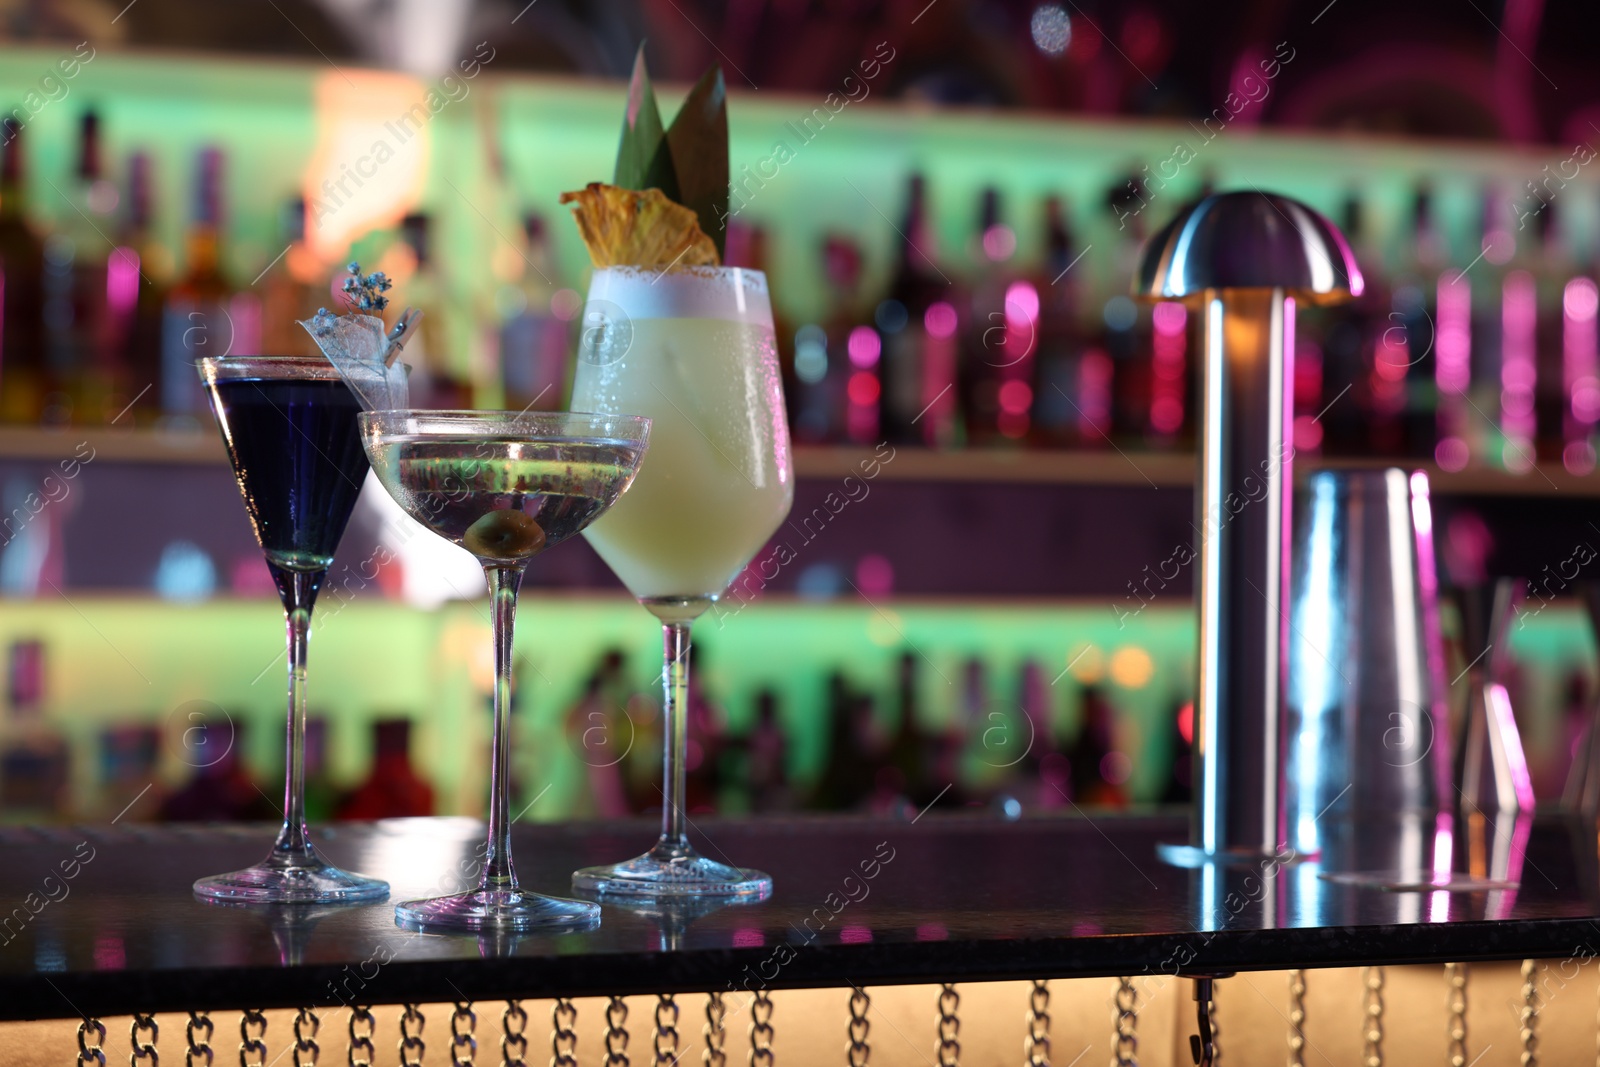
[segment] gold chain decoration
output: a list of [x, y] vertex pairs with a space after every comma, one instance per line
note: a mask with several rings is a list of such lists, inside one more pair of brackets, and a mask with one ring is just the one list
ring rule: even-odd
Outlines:
[[197, 1057], [203, 1056], [204, 1067], [212, 1067], [214, 1055], [210, 1042], [214, 1034], [214, 1025], [206, 1012], [190, 1011], [185, 1030], [187, 1047], [186, 1052], [186, 1067], [197, 1067]]
[[1306, 1044], [1304, 1029], [1306, 1014], [1304, 999], [1306, 991], [1305, 974], [1304, 970], [1291, 970], [1289, 977], [1290, 1011], [1288, 1016], [1290, 1027], [1288, 1038], [1289, 1055], [1287, 1067], [1304, 1067], [1304, 1051]]
[[[239, 1060], [241, 1067], [265, 1067], [267, 1050], [264, 1040], [267, 1029], [267, 1021], [263, 1013], [258, 1009], [248, 1009], [242, 1013], [240, 1025], [241, 1042], [239, 1052]], [[253, 1066], [247, 1058], [253, 1054], [256, 1058], [256, 1062]]]
[[[320, 1027], [320, 1019], [310, 1007], [301, 1007], [293, 1024], [295, 1041], [294, 1048], [295, 1052], [294, 1061], [296, 1067], [315, 1067], [320, 1054], [320, 1049], [316, 1041], [316, 1036]], [[302, 1058], [309, 1054], [309, 1059]]]
[[940, 1067], [958, 1067], [960, 1056], [959, 1032], [960, 1026], [958, 1013], [960, 997], [952, 983], [943, 983], [938, 1000], [936, 1059]]
[[1119, 977], [1115, 1000], [1117, 1012], [1115, 1022], [1113, 1067], [1137, 1067], [1138, 1059], [1137, 1015], [1138, 1009], [1138, 993], [1130, 977]]
[[[105, 1067], [106, 1061], [102, 1046], [107, 1034], [105, 1026], [97, 1018], [84, 1017], [77, 1028], [77, 1040], [79, 1051], [77, 1063], [81, 1066], [92, 1062]], [[92, 1029], [98, 1036], [89, 1039], [89, 1033]]]
[[453, 1067], [473, 1067], [477, 1048], [475, 1036], [476, 1016], [471, 1007], [471, 1003], [466, 1001], [457, 1001], [450, 1023], [451, 1035], [451, 1057]]
[[1050, 1017], [1049, 1013], [1050, 997], [1047, 980], [1035, 980], [1030, 995], [1027, 1017], [1028, 1031], [1024, 1043], [1024, 1050], [1027, 1058], [1026, 1067], [1049, 1067], [1050, 1045]]
[[706, 1010], [706, 1023], [702, 1031], [706, 1046], [702, 1057], [703, 1067], [726, 1067], [725, 1041], [726, 1033], [725, 1029], [726, 1009], [722, 994], [713, 992], [708, 995]]
[[372, 1039], [376, 1030], [376, 1020], [369, 1007], [355, 1006], [352, 1010], [347, 1029], [349, 1038], [348, 1059], [349, 1067], [372, 1067], [376, 1053], [375, 1046]]
[[679, 1034], [677, 1028], [679, 1009], [672, 994], [660, 994], [655, 1011], [654, 1060], [657, 1067], [671, 1067], [678, 1059]]
[[[159, 1028], [152, 1014], [144, 1013], [135, 1013], [130, 1028], [130, 1039], [132, 1050], [130, 1057], [130, 1067], [139, 1067], [141, 1060], [148, 1060], [151, 1067], [159, 1067], [159, 1053], [156, 1045], [159, 1038]], [[149, 1037], [140, 1037], [147, 1032]]]
[[1383, 967], [1365, 967], [1363, 971], [1365, 993], [1364, 997], [1363, 1062], [1364, 1067], [1383, 1067], [1383, 1055], [1382, 1044], [1384, 1035], [1383, 1026], [1385, 971]]
[[1223, 1052], [1220, 1040], [1220, 1034], [1218, 1000], [1217, 995], [1220, 991], [1220, 980], [1212, 981], [1211, 994], [1206, 1003], [1207, 1013], [1211, 1034], [1211, 1057], [1208, 1067], [1217, 1067], [1222, 1063]]
[[[501, 1041], [502, 1067], [526, 1067], [525, 1058], [527, 1054], [528, 1044], [525, 1034], [528, 1017], [519, 1000], [508, 1000], [506, 1010], [502, 1018], [502, 1037]], [[571, 1004], [563, 998], [557, 1001], [556, 1018], [559, 1023], [561, 1004], [571, 1008]], [[570, 1065], [553, 1060], [553, 1067], [570, 1067]], [[572, 1048], [576, 1046], [576, 1035], [572, 1036]], [[571, 1017], [574, 1023], [577, 1015], [573, 1009]]]
[[420, 1067], [425, 1053], [425, 1043], [422, 1035], [425, 1027], [425, 1017], [416, 1004], [407, 1003], [400, 1021], [401, 1039], [398, 1045], [402, 1067]]
[[[577, 1017], [576, 1009], [569, 998], [558, 998], [555, 1002], [552, 1014], [552, 1054], [551, 1067], [577, 1067], [576, 1049], [577, 1045], [576, 1023]], [[510, 1067], [513, 1059], [506, 1053], [506, 1067]], [[520, 1053], [516, 1061], [517, 1067], [524, 1067]]]
[[628, 1012], [627, 1006], [621, 997], [612, 996], [606, 1012], [606, 1031], [604, 1039], [606, 1050], [605, 1067], [629, 1067], [629, 1058], [626, 1051], [629, 1039], [626, 1023]]
[[847, 1050], [848, 1067], [866, 1067], [870, 1059], [870, 1047], [869, 1043], [870, 1023], [868, 1016], [870, 1005], [870, 998], [862, 987], [853, 987], [849, 1000], [850, 1017], [847, 1030], [849, 1039]]
[[1467, 1001], [1467, 968], [1465, 964], [1450, 963], [1445, 965], [1446, 976], [1449, 989], [1448, 999], [1449, 1021], [1449, 1062], [1452, 1067], [1467, 1067], [1467, 1023], [1466, 1019]]
[[749, 1030], [751, 1049], [749, 1056], [749, 1067], [774, 1067], [776, 1057], [772, 1047], [774, 1031], [771, 1021], [775, 1007], [765, 988], [756, 991], [751, 1006], [751, 1024]]
[[1539, 991], [1536, 981], [1539, 965], [1536, 960], [1524, 959], [1521, 966], [1523, 1006], [1520, 1015], [1520, 1037], [1522, 1049], [1520, 1060], [1521, 1067], [1536, 1067], [1538, 1060], [1538, 1037], [1537, 1028], [1540, 1005]]

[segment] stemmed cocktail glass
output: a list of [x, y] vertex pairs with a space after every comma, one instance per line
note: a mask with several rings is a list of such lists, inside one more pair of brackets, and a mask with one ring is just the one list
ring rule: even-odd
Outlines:
[[284, 822], [270, 856], [252, 868], [197, 880], [193, 890], [204, 899], [252, 903], [341, 903], [380, 899], [389, 893], [386, 882], [346, 872], [321, 860], [309, 839], [304, 810], [304, 737], [306, 713], [306, 654], [313, 604], [357, 498], [369, 465], [357, 430], [358, 401], [329, 362], [321, 357], [246, 356], [202, 359], [200, 369], [257, 539], [264, 553], [287, 616], [288, 698]]
[[598, 412], [640, 411], [653, 419], [651, 462], [619, 504], [584, 534], [642, 604], [662, 622], [664, 637], [664, 732], [662, 832], [651, 851], [623, 863], [580, 870], [573, 876], [574, 889], [604, 897], [646, 899], [696, 898], [763, 899], [772, 891], [770, 876], [698, 855], [686, 836], [684, 759], [691, 623], [711, 606], [784, 520], [794, 499], [790, 445], [766, 278], [755, 270], [698, 267], [662, 272], [615, 266], [596, 270], [589, 290], [572, 406]]
[[518, 590], [527, 563], [539, 553], [581, 531], [616, 502], [633, 481], [650, 435], [650, 419], [618, 414], [530, 413], [464, 411], [380, 410], [360, 414], [361, 435], [375, 473], [397, 503], [428, 530], [470, 551], [484, 568], [490, 592], [494, 641], [495, 685], [487, 852], [480, 887], [465, 893], [398, 904], [397, 922], [412, 928], [502, 931], [589, 926], [598, 920], [599, 908], [594, 903], [553, 898], [519, 889], [509, 843], [509, 723], [514, 615]]

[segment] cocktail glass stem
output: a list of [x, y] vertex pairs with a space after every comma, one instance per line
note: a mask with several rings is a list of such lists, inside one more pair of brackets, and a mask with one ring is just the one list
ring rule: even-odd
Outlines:
[[516, 889], [516, 877], [511, 856], [509, 807], [510, 763], [509, 713], [511, 705], [514, 622], [518, 593], [523, 574], [523, 567], [485, 565], [484, 569], [490, 593], [493, 635], [494, 669], [492, 748], [487, 852], [482, 883], [484, 889]]
[[288, 662], [286, 768], [284, 822], [274, 848], [274, 859], [286, 866], [301, 866], [315, 861], [315, 851], [310, 841], [305, 816], [305, 754], [307, 653], [311, 614], [325, 571], [290, 571], [273, 565], [286, 615], [287, 649]]
[[663, 623], [664, 657], [663, 680], [664, 720], [662, 833], [656, 849], [686, 855], [690, 850], [685, 827], [686, 776], [685, 757], [689, 694], [688, 690], [691, 642], [689, 622], [675, 621]]

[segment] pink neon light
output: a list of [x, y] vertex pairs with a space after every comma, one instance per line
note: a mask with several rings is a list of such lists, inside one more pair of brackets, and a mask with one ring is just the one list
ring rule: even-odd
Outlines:
[[125, 247], [119, 247], [114, 249], [107, 261], [106, 276], [106, 297], [109, 308], [114, 312], [122, 313], [132, 310], [136, 303], [140, 276], [140, 261], [136, 249]]
[[1038, 318], [1040, 303], [1037, 291], [1031, 283], [1024, 281], [1018, 281], [1012, 283], [1007, 289], [1005, 296], [1005, 315], [1008, 322], [1021, 322], [1031, 324]]
[[1184, 385], [1187, 335], [1186, 331], [1187, 313], [1183, 305], [1173, 302], [1164, 302], [1156, 305], [1152, 313], [1152, 387], [1150, 413], [1151, 426], [1158, 432], [1164, 434], [1176, 433], [1181, 427], [1184, 419]]
[[1587, 438], [1600, 416], [1600, 382], [1597, 378], [1597, 334], [1596, 311], [1600, 304], [1600, 291], [1592, 279], [1577, 276], [1566, 283], [1563, 294], [1563, 379], [1569, 402], [1569, 422], [1565, 436], [1570, 440]]
[[855, 366], [862, 369], [871, 368], [877, 364], [881, 353], [881, 340], [875, 330], [868, 326], [857, 326], [848, 334], [847, 349], [850, 361]]
[[1536, 308], [1535, 283], [1528, 271], [1517, 270], [1508, 273], [1503, 282], [1502, 305], [1501, 428], [1507, 437], [1524, 444], [1531, 440], [1535, 430], [1534, 389], [1536, 378], [1535, 352]]
[[938, 339], [946, 339], [954, 335], [957, 325], [957, 313], [951, 304], [940, 301], [929, 306], [924, 315], [924, 327], [931, 336]]
[[1470, 385], [1471, 301], [1470, 281], [1461, 277], [1449, 282], [1441, 275], [1436, 295], [1436, 383], [1441, 394], [1464, 394]]

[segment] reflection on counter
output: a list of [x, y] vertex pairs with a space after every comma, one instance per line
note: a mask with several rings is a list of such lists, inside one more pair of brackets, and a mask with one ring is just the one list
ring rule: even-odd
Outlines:
[[[987, 809], [996, 815], [1186, 802], [1193, 647], [1192, 613], [1186, 605], [1159, 602], [1123, 620], [1101, 603], [806, 602], [766, 596], [698, 633], [688, 748], [691, 813], [853, 810], [912, 815], [926, 807]], [[74, 598], [11, 603], [0, 622], [7, 671], [0, 800], [6, 820], [276, 819], [282, 770], [281, 625], [272, 601], [221, 599], [191, 606], [136, 599]], [[377, 601], [330, 602], [313, 626], [307, 801], [313, 820], [424, 814], [483, 814], [490, 668], [483, 604], [459, 601], [428, 612]], [[516, 635], [520, 684], [515, 695], [514, 804], [528, 820], [611, 817], [659, 810], [659, 698], [654, 629], [626, 598], [529, 597]], [[1514, 625], [1508, 685], [1540, 798], [1558, 798], [1594, 689], [1593, 640], [1581, 612], [1559, 603]], [[1452, 643], [1452, 674], [1466, 665]]]

